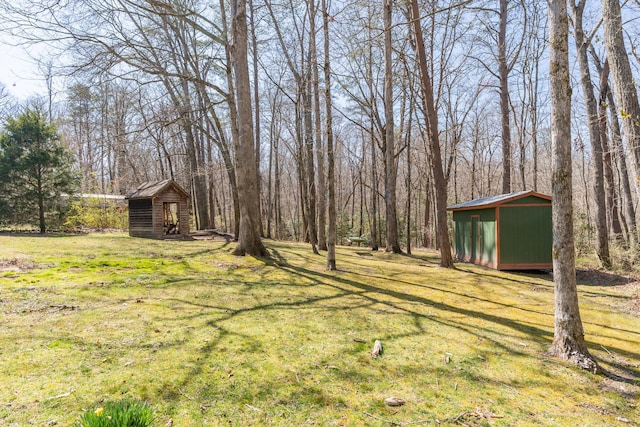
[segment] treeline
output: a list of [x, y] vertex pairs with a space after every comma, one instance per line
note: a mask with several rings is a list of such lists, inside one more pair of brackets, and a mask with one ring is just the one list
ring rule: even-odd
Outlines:
[[[253, 137], [252, 142], [260, 231], [266, 237], [309, 241], [320, 250], [327, 248], [330, 185], [334, 185], [337, 239], [364, 235], [372, 247], [410, 251], [413, 245], [435, 247], [442, 244], [443, 206], [474, 198], [527, 189], [551, 193], [551, 141], [549, 126], [549, 66], [546, 4], [535, 1], [418, 2], [414, 1], [349, 2], [248, 0], [247, 15], [248, 83], [238, 78], [234, 55], [238, 45], [233, 21], [244, 2], [98, 0], [93, 2], [40, 0], [2, 5], [2, 31], [16, 35], [25, 45], [49, 42], [51, 57], [43, 59], [51, 92], [42, 100], [76, 158], [83, 192], [128, 193], [144, 181], [172, 178], [191, 191], [196, 229], [216, 228], [239, 235], [243, 185], [238, 171], [247, 164], [241, 154], [243, 90], [249, 90]], [[639, 113], [632, 69], [638, 65], [633, 55], [636, 26], [622, 23], [619, 2], [588, 3], [574, 2], [569, 13], [572, 22], [574, 190], [582, 239], [588, 244], [595, 240], [602, 263], [610, 265], [608, 243], [614, 240], [632, 248], [637, 242], [636, 213], [640, 144], [636, 143]], [[625, 4], [624, 16], [636, 16], [637, 5]], [[54, 90], [64, 77], [64, 94]]]

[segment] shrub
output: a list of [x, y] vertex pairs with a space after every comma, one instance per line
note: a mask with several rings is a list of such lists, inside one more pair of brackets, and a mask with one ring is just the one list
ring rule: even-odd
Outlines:
[[76, 423], [75, 427], [146, 427], [150, 426], [153, 420], [153, 411], [147, 403], [139, 401], [125, 400], [114, 402], [108, 402], [101, 406], [97, 406], [87, 411], [81, 416], [80, 421]]
[[92, 229], [96, 230], [117, 229], [123, 230], [128, 228], [128, 213], [125, 205], [120, 202], [96, 197], [79, 199], [71, 207], [70, 213], [67, 218], [66, 226], [72, 229]]

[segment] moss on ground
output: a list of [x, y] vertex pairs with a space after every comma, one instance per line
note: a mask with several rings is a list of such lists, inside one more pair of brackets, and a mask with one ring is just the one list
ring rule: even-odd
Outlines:
[[[580, 278], [581, 309], [588, 345], [601, 364], [615, 376], [595, 376], [544, 356], [553, 336], [553, 285], [550, 275], [498, 272], [462, 263], [454, 270], [440, 269], [436, 254], [420, 252], [413, 256], [369, 253], [362, 248], [338, 247], [338, 272], [326, 272], [324, 257], [313, 255], [308, 245], [266, 242], [273, 258], [266, 260], [231, 256], [232, 245], [219, 241], [160, 241], [132, 238], [120, 233], [66, 236], [0, 235], [0, 384], [0, 424], [8, 426], [69, 425], [96, 402], [130, 398], [147, 400], [157, 413], [157, 425], [193, 426], [210, 425], [405, 425], [413, 423], [452, 425], [632, 425], [640, 423], [637, 401], [640, 379], [640, 318], [624, 308], [637, 297], [637, 286], [609, 272], [609, 280], [592, 280], [589, 275]], [[384, 344], [383, 356], [374, 360], [369, 354], [376, 338]], [[407, 402], [401, 407], [385, 406], [384, 398], [398, 396]]]

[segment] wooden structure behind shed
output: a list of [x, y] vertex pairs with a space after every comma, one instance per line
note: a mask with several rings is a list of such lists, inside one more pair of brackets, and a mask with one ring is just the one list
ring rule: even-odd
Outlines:
[[550, 196], [531, 191], [523, 191], [497, 196], [477, 199], [446, 208], [453, 212], [454, 234], [454, 256], [459, 260], [502, 270], [547, 269], [552, 268], [552, 216]]
[[157, 182], [148, 182], [143, 184], [134, 192], [126, 197], [129, 205], [129, 236], [161, 239], [172, 238], [189, 238], [189, 224], [190, 220], [189, 211], [189, 194], [173, 180], [169, 179]]

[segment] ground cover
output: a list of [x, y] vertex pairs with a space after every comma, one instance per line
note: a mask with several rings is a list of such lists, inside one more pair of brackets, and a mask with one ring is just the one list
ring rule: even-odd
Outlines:
[[[232, 257], [233, 245], [222, 241], [152, 241], [115, 233], [64, 236], [0, 235], [0, 426], [72, 425], [84, 410], [105, 401], [133, 398], [147, 401], [155, 409], [157, 426], [248, 425], [468, 425], [481, 426], [640, 425], [637, 401], [640, 383], [640, 319], [637, 312], [638, 284], [631, 278], [611, 272], [581, 272], [579, 290], [586, 338], [593, 353], [610, 375], [595, 376], [544, 356], [553, 336], [553, 285], [550, 274], [504, 273], [460, 263], [455, 270], [439, 269], [437, 254], [425, 252], [409, 257], [350, 247], [338, 248], [338, 272], [325, 271], [325, 257], [314, 256], [307, 245], [267, 241], [271, 260]], [[385, 352], [375, 360], [370, 354], [375, 340], [381, 340]], [[390, 407], [383, 402], [390, 396], [405, 400], [404, 406]]]

